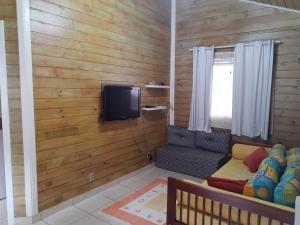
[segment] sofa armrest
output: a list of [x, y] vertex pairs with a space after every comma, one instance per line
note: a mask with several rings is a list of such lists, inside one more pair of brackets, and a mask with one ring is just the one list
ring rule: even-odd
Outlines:
[[271, 149], [271, 147], [267, 145], [253, 144], [247, 144], [239, 143], [235, 143], [232, 148], [232, 157], [236, 159], [243, 160], [247, 158], [250, 154], [257, 150], [257, 148], [262, 147], [264, 147], [268, 153]]

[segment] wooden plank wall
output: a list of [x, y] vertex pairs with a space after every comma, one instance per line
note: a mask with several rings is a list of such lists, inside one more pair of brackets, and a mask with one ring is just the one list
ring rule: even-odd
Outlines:
[[282, 142], [288, 145], [300, 145], [300, 63], [298, 59], [300, 52], [300, 13], [289, 13], [285, 11], [280, 11], [247, 3], [243, 3], [237, 0], [182, 0], [177, 2], [177, 32], [176, 55], [176, 78], [175, 117], [176, 125], [187, 127], [189, 118], [190, 102], [192, 87], [192, 55], [189, 51], [190, 47], [201, 45], [205, 46], [218, 45], [234, 44], [238, 42], [244, 42], [256, 40], [274, 39], [283, 41], [283, 44], [278, 46], [276, 57], [274, 80], [272, 112], [274, 116], [274, 121], [272, 142]]
[[[134, 120], [102, 123], [98, 121], [101, 107], [100, 98], [101, 84], [107, 83], [134, 84], [142, 87], [142, 104], [168, 104], [168, 91], [155, 90], [151, 91], [144, 88], [145, 84], [151, 81], [168, 83], [170, 22], [169, 17], [170, 6], [168, 0], [39, 0], [31, 0], [31, 19], [36, 127], [37, 139], [38, 189], [39, 210], [41, 211], [144, 166], [148, 164], [145, 153], [149, 150], [153, 151], [165, 142], [165, 133], [167, 122], [167, 113], [156, 112], [143, 114], [141, 118]], [[96, 173], [96, 181], [89, 184], [88, 175], [91, 171]]]
[[18, 55], [18, 39], [17, 32], [16, 9], [16, 0], [0, 0], [0, 20], [4, 20], [5, 26], [5, 38], [6, 42], [7, 62], [9, 106], [10, 110], [11, 136], [13, 172], [14, 191], [15, 209], [15, 213], [16, 217], [21, 217], [25, 216], [25, 212], [24, 169], [23, 155], [22, 138], [21, 106], [20, 99], [20, 87]]

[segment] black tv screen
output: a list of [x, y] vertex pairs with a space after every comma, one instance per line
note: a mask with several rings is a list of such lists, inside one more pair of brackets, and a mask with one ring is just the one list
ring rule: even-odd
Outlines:
[[132, 86], [110, 85], [106, 85], [103, 87], [102, 98], [102, 109], [103, 107], [102, 116], [103, 121], [124, 120], [131, 118], [140, 117], [140, 94], [141, 90], [140, 87]]

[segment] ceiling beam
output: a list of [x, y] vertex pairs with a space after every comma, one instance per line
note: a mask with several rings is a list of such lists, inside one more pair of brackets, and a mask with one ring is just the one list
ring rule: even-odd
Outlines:
[[276, 9], [283, 10], [290, 12], [296, 13], [300, 13], [300, 10], [288, 8], [280, 6], [264, 3], [258, 2], [251, 0], [239, 0], [242, 2], [253, 4], [261, 6], [263, 6]]

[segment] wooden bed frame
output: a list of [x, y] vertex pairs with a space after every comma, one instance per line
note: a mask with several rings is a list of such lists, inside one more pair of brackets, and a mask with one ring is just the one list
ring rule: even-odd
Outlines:
[[[264, 218], [268, 219], [267, 225], [273, 225], [273, 222], [278, 222], [275, 224], [286, 225], [294, 225], [295, 216], [294, 212], [285, 210], [280, 208], [276, 208], [269, 205], [253, 201], [234, 195], [229, 194], [225, 192], [220, 192], [187, 182], [173, 178], [168, 178], [168, 188], [167, 211], [167, 225], [207, 225], [205, 224], [215, 225], [214, 219], [218, 221], [218, 225], [224, 224], [233, 225], [253, 225], [250, 222], [251, 215], [257, 215], [257, 221], [254, 225], [262, 225], [261, 220]], [[271, 148], [272, 145], [265, 143], [257, 143], [250, 141], [246, 141], [232, 140], [231, 147], [232, 147], [236, 144], [243, 144]], [[198, 208], [202, 204], [204, 209], [194, 214], [194, 218], [191, 218], [190, 212], [191, 196], [195, 196], [195, 208]], [[183, 193], [187, 193], [187, 207], [183, 206], [183, 204], [177, 201], [177, 195], [178, 191], [181, 195], [179, 199], [183, 200]], [[238, 215], [237, 222], [233, 222], [231, 218], [232, 208], [238, 209]], [[224, 211], [224, 205], [228, 205], [228, 211], [229, 219], [224, 221], [222, 214]], [[219, 210], [218, 208], [219, 215], [217, 216], [211, 213], [215, 203], [219, 203]], [[247, 216], [246, 223], [241, 223], [241, 212], [246, 210]], [[209, 214], [205, 208], [207, 207], [206, 200], [211, 200]], [[182, 212], [184, 207], [186, 212], [187, 212], [186, 221], [183, 221]], [[179, 214], [176, 218], [176, 213], [177, 207], [180, 207]], [[200, 222], [197, 217], [200, 212], [202, 217]], [[198, 203], [198, 197], [202, 197], [203, 201]], [[204, 221], [208, 219], [210, 221]]]
[[[200, 186], [173, 178], [168, 178], [168, 188], [167, 211], [167, 225], [182, 225], [186, 224], [203, 225], [208, 224], [213, 225], [213, 219], [217, 220], [218, 225], [224, 224], [224, 219], [222, 216], [223, 205], [229, 205], [228, 210], [229, 219], [225, 221], [225, 224], [250, 225], [250, 219], [252, 214], [257, 214], [257, 221], [256, 225], [261, 225], [261, 219], [264, 217], [268, 219], [268, 225], [272, 225], [272, 221], [278, 221], [280, 225], [286, 224], [290, 225], [294, 225], [295, 213], [268, 205], [231, 195], [230, 194], [207, 189]], [[182, 214], [184, 206], [177, 201], [177, 194], [179, 190], [182, 202], [183, 191], [187, 193], [187, 205], [186, 209], [190, 209], [190, 197], [191, 195], [195, 196], [195, 201], [196, 209], [201, 203], [203, 206], [203, 210], [195, 214], [191, 219], [190, 210], [186, 210], [187, 214], [186, 219], [184, 222]], [[238, 208], [238, 219], [237, 223], [231, 221], [231, 212], [232, 208]], [[219, 216], [216, 217], [212, 212], [214, 207], [214, 203], [219, 202]], [[211, 200], [211, 209], [209, 215], [205, 209], [205, 200]], [[241, 211], [247, 211], [247, 222], [242, 224], [241, 221]], [[197, 217], [198, 213], [202, 214], [201, 222]], [[203, 201], [198, 203], [198, 197], [203, 197]], [[180, 207], [179, 211], [179, 215], [176, 216], [177, 208]], [[204, 221], [208, 219], [210, 221]]]

